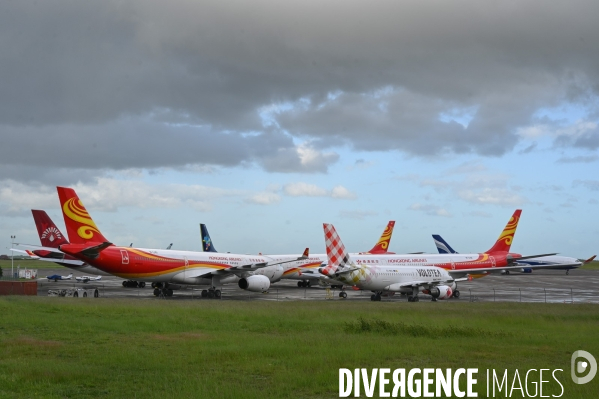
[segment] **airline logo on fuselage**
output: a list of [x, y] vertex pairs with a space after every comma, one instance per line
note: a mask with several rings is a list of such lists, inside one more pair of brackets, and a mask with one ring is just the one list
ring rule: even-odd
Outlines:
[[417, 271], [420, 277], [441, 277], [441, 275], [442, 275], [440, 271], [436, 269], [417, 269]]

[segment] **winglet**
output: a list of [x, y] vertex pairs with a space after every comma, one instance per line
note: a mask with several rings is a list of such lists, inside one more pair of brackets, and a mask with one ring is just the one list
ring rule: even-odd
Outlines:
[[61, 187], [57, 187], [58, 194], [69, 239], [72, 244], [101, 243], [108, 241], [99, 230], [74, 190], [70, 188]]
[[394, 227], [395, 221], [389, 221], [379, 240], [375, 245], [368, 253], [373, 254], [384, 254], [388, 252], [388, 249], [392, 235]]
[[512, 243], [518, 224], [522, 211], [519, 209], [514, 212], [514, 213], [506, 225], [493, 247], [485, 253], [505, 252], [509, 252]]

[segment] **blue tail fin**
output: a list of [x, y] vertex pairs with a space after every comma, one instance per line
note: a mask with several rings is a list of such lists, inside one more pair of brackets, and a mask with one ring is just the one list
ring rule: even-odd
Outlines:
[[200, 224], [201, 234], [202, 244], [202, 248], [204, 252], [218, 252], [215, 248], [212, 242], [209, 234], [205, 224]]
[[453, 253], [451, 254], [459, 253], [453, 249], [440, 235], [435, 235], [434, 233], [433, 237], [435, 244], [437, 247], [439, 253], [442, 254]]

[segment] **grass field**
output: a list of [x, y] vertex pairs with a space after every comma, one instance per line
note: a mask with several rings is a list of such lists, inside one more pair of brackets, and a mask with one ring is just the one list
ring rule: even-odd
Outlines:
[[[69, 397], [210, 398], [330, 398], [338, 396], [338, 368], [392, 368], [479, 368], [477, 391], [480, 397], [486, 397], [485, 369], [510, 370], [511, 377], [516, 368], [522, 373], [531, 368], [564, 369], [557, 375], [565, 390], [564, 398], [592, 398], [599, 392], [599, 378], [586, 385], [575, 385], [570, 378], [570, 355], [580, 348], [599, 356], [599, 305], [422, 302], [418, 303], [296, 302], [179, 301], [157, 300], [145, 301], [32, 297], [0, 297], [0, 398], [40, 397], [61, 398]], [[549, 373], [543, 394], [559, 395], [560, 389]]]
[[582, 266], [581, 269], [594, 270], [599, 270], [599, 261], [594, 261]]

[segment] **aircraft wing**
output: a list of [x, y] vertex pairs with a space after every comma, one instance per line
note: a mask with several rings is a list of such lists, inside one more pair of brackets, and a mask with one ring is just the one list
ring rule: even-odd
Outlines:
[[572, 264], [562, 264], [540, 265], [532, 266], [524, 264], [516, 264], [514, 265], [498, 267], [491, 267], [471, 269], [450, 270], [446, 270], [450, 275], [454, 276], [458, 275], [479, 274], [483, 274], [493, 272], [499, 272], [507, 270], [515, 270], [524, 268], [545, 269], [549, 269], [559, 267], [569, 266]]
[[36, 255], [31, 252], [32, 251], [21, 250], [13, 248], [12, 247], [11, 251], [16, 252], [23, 253], [29, 256], [34, 259], [39, 259], [39, 256]]
[[[63, 254], [58, 248], [41, 246], [40, 245], [28, 244], [20, 243], [16, 243], [13, 245], [20, 246], [29, 248], [33, 248], [37, 250], [43, 250], [51, 252], [55, 252], [58, 253]], [[17, 249], [12, 249], [15, 250]]]
[[186, 277], [200, 277], [210, 275], [220, 275], [220, 276], [247, 272], [257, 270], [262, 268], [284, 264], [304, 260], [308, 258], [308, 249], [307, 247], [302, 255], [296, 258], [283, 261], [275, 262], [268, 262], [245, 264], [247, 265], [234, 266], [229, 268], [208, 272], [204, 271], [194, 274], [193, 270], [192, 272], [187, 272]]

